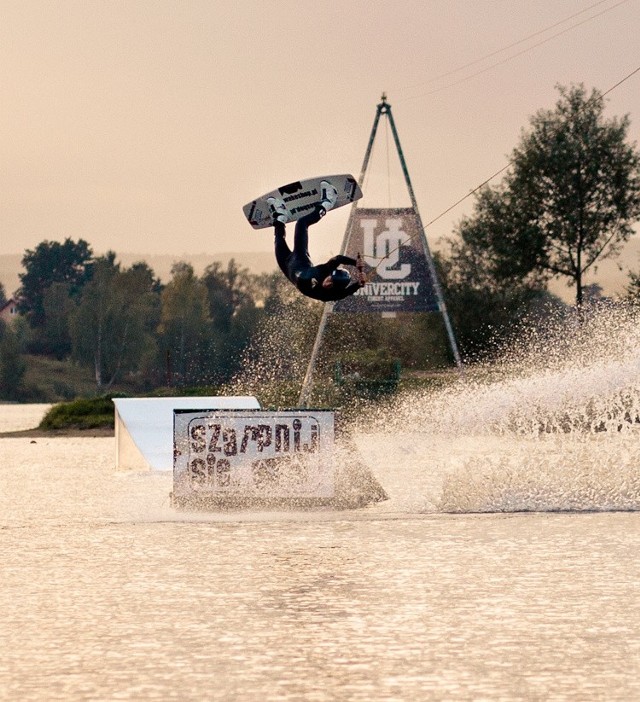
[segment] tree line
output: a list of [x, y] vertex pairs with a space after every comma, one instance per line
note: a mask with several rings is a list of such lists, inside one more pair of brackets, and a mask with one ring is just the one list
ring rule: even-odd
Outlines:
[[240, 355], [261, 315], [273, 284], [272, 276], [252, 274], [232, 260], [225, 267], [216, 262], [207, 267], [201, 277], [195, 274], [192, 266], [183, 262], [176, 263], [166, 284], [161, 282], [146, 262], [140, 261], [127, 268], [120, 265], [114, 252], [95, 257], [87, 241], [67, 239], [62, 242], [44, 241], [24, 254], [17, 306], [24, 322], [17, 331], [21, 347], [27, 353], [71, 361], [91, 370], [98, 391], [106, 392], [125, 378], [136, 380], [142, 389], [162, 385], [218, 384], [226, 381], [236, 371]]
[[[436, 262], [448, 309], [464, 361], [488, 357], [517, 330], [523, 320], [564, 306], [546, 291], [549, 279], [561, 277], [574, 286], [576, 308], [585, 304], [585, 275], [605, 258], [617, 256], [640, 216], [640, 156], [635, 143], [628, 142], [629, 117], [606, 118], [604, 96], [598, 91], [577, 85], [561, 87], [555, 108], [536, 112], [511, 155], [508, 173], [498, 185], [486, 185], [476, 193], [473, 212], [458, 223]], [[236, 376], [265, 326], [287, 331], [277, 353], [287, 356], [287, 347], [305, 356], [316, 330], [320, 305], [300, 297], [280, 274], [254, 275], [234, 261], [209, 265], [200, 277], [187, 262], [174, 264], [169, 282], [162, 283], [144, 260], [124, 269], [113, 252], [96, 257], [87, 241], [67, 238], [62, 242], [44, 241], [23, 255], [18, 300], [25, 321], [12, 332], [0, 327], [0, 394], [7, 397], [7, 388], [25, 373], [20, 352], [67, 359], [91, 371], [98, 391], [107, 391], [124, 378], [135, 379], [141, 389], [167, 385], [221, 385]], [[329, 348], [336, 354], [381, 360], [383, 349], [393, 348], [393, 355], [411, 368], [446, 364], [446, 342], [438, 315], [424, 315], [416, 320], [333, 320], [336, 333], [329, 336]], [[625, 298], [639, 300], [640, 273], [630, 272]]]

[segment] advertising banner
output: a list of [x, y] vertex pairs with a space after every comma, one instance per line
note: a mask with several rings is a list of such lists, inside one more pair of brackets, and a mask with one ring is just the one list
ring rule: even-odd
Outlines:
[[347, 249], [345, 255], [355, 257], [359, 252], [367, 264], [376, 270], [369, 277], [369, 283], [355, 294], [334, 304], [333, 312], [415, 312], [438, 311], [438, 304], [423, 245], [419, 220], [413, 208], [377, 209], [357, 208], [355, 212]]
[[195, 496], [266, 498], [331, 498], [334, 490], [333, 448], [334, 440], [334, 413], [330, 411], [294, 410], [272, 412], [257, 410], [215, 411], [175, 410], [174, 417], [174, 497], [187, 498]]

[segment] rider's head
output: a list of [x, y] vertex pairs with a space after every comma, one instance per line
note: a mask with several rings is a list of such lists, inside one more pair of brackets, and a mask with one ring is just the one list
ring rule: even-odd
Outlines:
[[351, 281], [351, 275], [344, 269], [338, 268], [333, 271], [329, 277], [328, 275], [323, 283], [324, 287], [334, 288], [339, 290], [343, 290], [348, 286]]

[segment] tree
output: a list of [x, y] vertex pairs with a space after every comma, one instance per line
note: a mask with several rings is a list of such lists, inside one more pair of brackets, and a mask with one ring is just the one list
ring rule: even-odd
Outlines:
[[462, 221], [458, 231], [464, 243], [483, 253], [494, 275], [505, 280], [518, 276], [546, 279], [558, 276], [568, 277], [575, 286], [577, 305], [582, 303], [584, 274], [600, 260], [616, 255], [633, 232], [632, 224], [640, 215], [640, 157], [633, 144], [627, 144], [629, 117], [605, 119], [603, 95], [595, 89], [588, 97], [583, 84], [568, 88], [559, 86], [560, 97], [554, 110], [540, 110], [530, 121], [530, 130], [523, 133], [519, 146], [513, 150], [511, 171], [499, 187], [483, 189], [478, 197], [473, 216]]
[[69, 285], [69, 293], [73, 299], [77, 297], [85, 283], [91, 278], [92, 270], [91, 263], [92, 251], [87, 242], [81, 239], [75, 242], [68, 238], [62, 243], [43, 241], [33, 250], [27, 250], [23, 257], [22, 262], [25, 272], [19, 275], [21, 286], [18, 292], [18, 310], [26, 316], [31, 326], [35, 328], [44, 326], [46, 318], [44, 304], [45, 290], [55, 283], [63, 283]]
[[207, 290], [209, 305], [209, 312], [214, 328], [226, 332], [230, 332], [233, 317], [242, 306], [253, 305], [252, 277], [247, 268], [239, 268], [233, 258], [228, 263], [226, 271], [219, 262], [215, 262], [206, 268], [202, 277], [202, 281]]
[[218, 383], [225, 382], [236, 373], [241, 362], [243, 352], [256, 329], [263, 311], [257, 304], [263, 300], [266, 293], [264, 289], [265, 281], [263, 277], [250, 274], [247, 268], [239, 268], [232, 258], [225, 269], [217, 261], [206, 268], [201, 280], [206, 287], [211, 321], [208, 343], [209, 349], [207, 365], [212, 380]]
[[626, 299], [637, 303], [640, 302], [640, 272], [629, 272], [629, 281], [625, 289], [625, 297]]
[[70, 283], [54, 282], [43, 291], [43, 298], [42, 302], [44, 314], [44, 323], [38, 331], [39, 342], [38, 346], [39, 350], [60, 360], [68, 356], [71, 350], [71, 343], [69, 333], [69, 319], [74, 307], [74, 302], [70, 292]]
[[19, 400], [24, 390], [24, 376], [26, 369], [26, 363], [20, 352], [18, 340], [12, 329], [0, 321], [0, 398], [7, 400]]
[[122, 289], [126, 291], [125, 318], [129, 320], [129, 329], [130, 337], [135, 336], [137, 341], [134, 345], [138, 351], [133, 369], [148, 380], [157, 380], [162, 377], [162, 365], [158, 363], [158, 327], [160, 323], [161, 307], [161, 295], [164, 287], [151, 268], [144, 262], [136, 262], [128, 269], [124, 271], [121, 280]]
[[167, 364], [167, 375], [170, 383], [176, 378], [179, 383], [196, 382], [203, 380], [203, 368], [206, 364], [205, 350], [210, 321], [208, 300], [206, 286], [195, 275], [192, 266], [181, 261], [172, 267], [172, 278], [163, 291], [161, 298], [162, 305], [159, 330], [162, 338], [162, 344]]
[[7, 299], [4, 285], [0, 281], [0, 307], [4, 305], [7, 301]]
[[153, 336], [159, 317], [159, 305], [158, 284], [150, 268], [144, 264], [135, 264], [129, 269], [122, 271], [112, 251], [105, 256], [95, 260], [92, 280], [84, 286], [77, 308], [71, 316], [71, 331], [74, 358], [79, 361], [93, 366], [97, 388], [101, 391], [108, 390], [126, 372], [137, 372], [145, 365], [150, 355], [155, 355], [156, 348]]
[[506, 277], [506, 271], [501, 275], [487, 251], [464, 240], [451, 241], [448, 257], [440, 252], [434, 255], [440, 281], [461, 354], [465, 360], [489, 359], [506, 342], [510, 339], [519, 324], [546, 295], [543, 284], [534, 276], [521, 278], [517, 273]]

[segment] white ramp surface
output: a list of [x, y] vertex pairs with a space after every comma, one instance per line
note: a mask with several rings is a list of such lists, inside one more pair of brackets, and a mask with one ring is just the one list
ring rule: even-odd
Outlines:
[[207, 397], [133, 398], [114, 398], [115, 412], [116, 468], [124, 470], [149, 470], [168, 471], [173, 469], [173, 413], [175, 409], [194, 410], [261, 409], [258, 400], [252, 396], [213, 396]]

